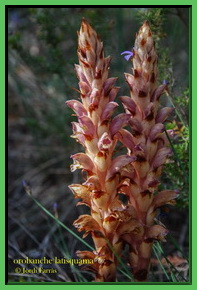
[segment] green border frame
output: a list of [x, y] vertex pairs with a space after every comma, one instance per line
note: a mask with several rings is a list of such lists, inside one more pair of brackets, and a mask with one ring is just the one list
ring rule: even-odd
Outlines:
[[[49, 286], [54, 288], [57, 285], [65, 286], [70, 289], [80, 287], [84, 288], [90, 285], [95, 289], [99, 286], [105, 287], [116, 288], [121, 285], [132, 287], [135, 285], [139, 288], [146, 286], [146, 289], [152, 289], [153, 285], [164, 287], [168, 286], [169, 287], [175, 289], [175, 287], [196, 287], [196, 279], [195, 275], [196, 263], [196, 248], [192, 246], [192, 255], [191, 252], [191, 245], [195, 245], [196, 239], [196, 235], [194, 231], [195, 222], [191, 223], [192, 219], [194, 222], [197, 215], [194, 207], [197, 199], [193, 193], [192, 200], [190, 200], [190, 235], [192, 233], [192, 237], [190, 236], [190, 266], [192, 269], [193, 275], [190, 274], [190, 281], [192, 277], [192, 283], [167, 283], [163, 284], [159, 283], [131, 283], [127, 284], [119, 282], [117, 283], [92, 283], [86, 284], [73, 282], [72, 284], [66, 283], [13, 283], [5, 284], [5, 259], [7, 259], [7, 254], [5, 251], [5, 247], [7, 242], [6, 237], [0, 241], [1, 244], [2, 258], [0, 265], [0, 273], [1, 277], [0, 282], [1, 287], [11, 288], [13, 286], [18, 288], [24, 285], [29, 289], [29, 285], [36, 285], [34, 286], [45, 288]], [[191, 14], [192, 19], [191, 24], [192, 50], [193, 52], [197, 51], [197, 42], [195, 39], [194, 33], [196, 34], [194, 27], [197, 27], [197, 19], [196, 15], [197, 11], [197, 4], [196, 0], [187, 1], [179, 0], [171, 1], [167, 0], [159, 2], [155, 0], [141, 0], [137, 1], [123, 0], [121, 5], [153, 5], [157, 6], [159, 5], [163, 6], [170, 5], [192, 5]], [[1, 39], [5, 39], [5, 5], [26, 5], [30, 6], [37, 5], [70, 5], [70, 1], [56, 0], [55, 3], [51, 0], [34, 0], [28, 2], [24, 0], [14, 1], [16, 0], [8, 1], [2, 0], [0, 7], [0, 23]], [[0, 162], [2, 169], [0, 177], [1, 178], [0, 183], [2, 187], [1, 200], [2, 209], [1, 212], [1, 221], [4, 221], [5, 211], [5, 194], [4, 196], [5, 189], [4, 182], [5, 178], [5, 174], [4, 174], [6, 166], [4, 157], [5, 153], [5, 149], [4, 144], [6, 143], [0, 142], [1, 156]], [[195, 192], [195, 184], [191, 184], [192, 176], [195, 176], [195, 165], [196, 155], [195, 150], [191, 149], [197, 147], [197, 139], [194, 132], [190, 138], [193, 146], [190, 146], [190, 167], [191, 171], [190, 176], [190, 194]], [[192, 96], [195, 96], [196, 89], [195, 74], [196, 54], [193, 53], [190, 59], [190, 89]], [[119, 3], [109, 0], [107, 2], [103, 0], [98, 1], [99, 3], [93, 3], [89, 0], [79, 1], [75, 0], [73, 4], [77, 6], [82, 4], [91, 6], [93, 5], [119, 5]], [[197, 106], [197, 101], [195, 97], [192, 97], [192, 105], [190, 104], [190, 135], [191, 133], [191, 124], [195, 129], [195, 122], [197, 122], [197, 114], [195, 114], [195, 109]], [[0, 101], [1, 116], [3, 120], [0, 124], [1, 132], [6, 134], [5, 129], [7, 121], [5, 118], [5, 98], [1, 96]], [[5, 46], [1, 46], [1, 68], [0, 66], [1, 76], [5, 76]], [[4, 78], [1, 78], [1, 84], [2, 96], [5, 96], [5, 83]], [[6, 229], [4, 222], [1, 225], [1, 229]], [[3, 124], [5, 119], [5, 125]]]

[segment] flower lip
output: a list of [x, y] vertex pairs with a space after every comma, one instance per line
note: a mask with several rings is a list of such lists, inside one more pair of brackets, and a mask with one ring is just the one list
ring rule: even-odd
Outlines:
[[125, 60], [129, 61], [133, 56], [134, 55], [132, 51], [125, 51], [120, 54], [123, 55], [124, 55]]
[[110, 137], [107, 132], [104, 132], [100, 139], [98, 143], [98, 146], [99, 150], [106, 150], [110, 148], [112, 144], [112, 141]]

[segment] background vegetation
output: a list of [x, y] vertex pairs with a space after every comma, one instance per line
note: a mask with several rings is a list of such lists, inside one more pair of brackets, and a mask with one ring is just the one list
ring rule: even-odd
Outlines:
[[[9, 207], [8, 211], [9, 255], [8, 268], [10, 281], [30, 282], [37, 281], [83, 282], [92, 280], [92, 276], [77, 266], [63, 265], [57, 266], [58, 274], [31, 274], [21, 275], [14, 272], [13, 258], [29, 257], [34, 258], [59, 256], [58, 257], [76, 258], [75, 251], [88, 248], [42, 210], [26, 193], [23, 185], [27, 183], [31, 187], [32, 195], [46, 209], [73, 231], [77, 233], [72, 225], [73, 221], [81, 214], [87, 212], [83, 206], [76, 207], [76, 202], [67, 186], [72, 183], [76, 183], [82, 178], [79, 172], [70, 173], [70, 155], [79, 151], [79, 146], [71, 137], [71, 121], [76, 119], [65, 105], [67, 99], [78, 98], [78, 93], [72, 88], [78, 88], [73, 64], [78, 63], [76, 51], [77, 47], [77, 35], [82, 17], [86, 17], [99, 34], [104, 42], [105, 54], [112, 57], [110, 75], [119, 77], [117, 84], [122, 87], [118, 96], [128, 95], [129, 91], [124, 79], [124, 72], [131, 72], [130, 63], [126, 62], [120, 54], [125, 50], [131, 50], [134, 44], [135, 34], [144, 20], [149, 20], [154, 33], [159, 59], [159, 82], [169, 81], [169, 94], [162, 97], [162, 102], [175, 107], [175, 111], [165, 129], [173, 129], [169, 137], [174, 154], [164, 170], [161, 188], [178, 189], [180, 193], [176, 208], [163, 208], [158, 216], [160, 222], [166, 224], [170, 231], [163, 253], [159, 245], [155, 245], [149, 281], [177, 281], [181, 282], [188, 281], [188, 266], [187, 259], [189, 252], [189, 222], [188, 218], [189, 204], [189, 169], [188, 165], [189, 117], [189, 8], [181, 8], [63, 8], [59, 8], [10, 8], [8, 12], [8, 65], [9, 69], [8, 80], [8, 120], [9, 136], [8, 141], [9, 151], [8, 164], [9, 168], [8, 197]], [[118, 272], [118, 281], [130, 281], [128, 277]], [[87, 238], [87, 242], [92, 246], [92, 241]]]

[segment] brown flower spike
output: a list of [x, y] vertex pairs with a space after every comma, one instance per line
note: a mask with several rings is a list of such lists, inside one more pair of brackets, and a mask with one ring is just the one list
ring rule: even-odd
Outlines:
[[[119, 88], [115, 87], [116, 78], [108, 78], [110, 58], [104, 58], [103, 44], [96, 33], [86, 20], [83, 20], [78, 36], [78, 51], [79, 65], [75, 65], [79, 83], [81, 101], [73, 100], [67, 101], [67, 105], [74, 110], [79, 122], [73, 122], [73, 137], [85, 148], [85, 153], [78, 153], [71, 156], [74, 161], [71, 171], [81, 168], [86, 174], [86, 181], [82, 184], [73, 184], [69, 186], [75, 197], [83, 200], [77, 204], [84, 204], [90, 208], [90, 215], [81, 215], [73, 224], [81, 231], [85, 231], [84, 237], [91, 233], [95, 246], [95, 252], [83, 251], [76, 252], [80, 258], [92, 258], [96, 262], [87, 268], [94, 272], [97, 282], [108, 282], [116, 280], [117, 255], [121, 256], [124, 245], [129, 244], [130, 248], [129, 258], [132, 271], [136, 280], [141, 281], [145, 280], [147, 276], [153, 240], [163, 240], [168, 230], [162, 226], [155, 224], [156, 209], [164, 204], [172, 202], [178, 194], [173, 191], [163, 191], [154, 196], [159, 183], [158, 179], [161, 173], [161, 168], [170, 152], [164, 132], [164, 127], [163, 123], [172, 109], [168, 108], [159, 109], [159, 98], [166, 88], [165, 84], [157, 88], [156, 82], [157, 76], [157, 57], [151, 32], [147, 21], [143, 24], [137, 36], [133, 53], [133, 75], [125, 74], [131, 91], [131, 98], [124, 96], [121, 100], [126, 112], [113, 117], [112, 116], [118, 104], [114, 101]], [[118, 140], [128, 149], [128, 154], [114, 157], [114, 152]], [[124, 204], [119, 197], [120, 194], [125, 194], [129, 200]], [[131, 131], [122, 128], [126, 125], [131, 125]]]
[[73, 128], [74, 138], [83, 145], [85, 149], [85, 153], [79, 153], [72, 155], [74, 163], [71, 167], [72, 171], [79, 168], [86, 172], [87, 176], [86, 181], [82, 184], [73, 184], [69, 186], [76, 198], [83, 199], [80, 203], [89, 206], [91, 215], [82, 215], [74, 223], [75, 227], [80, 231], [85, 231], [84, 238], [89, 232], [92, 236], [96, 249], [94, 253], [86, 252], [78, 252], [78, 256], [85, 258], [91, 257], [95, 259], [95, 264], [91, 266], [91, 270], [95, 272], [97, 281], [103, 282], [116, 280], [116, 267], [117, 263], [115, 255], [110, 249], [109, 244], [112, 245], [117, 254], [121, 255], [122, 244], [120, 236], [124, 231], [121, 227], [129, 209], [118, 199], [118, 188], [120, 181], [120, 173], [122, 168], [135, 160], [135, 156], [123, 155], [114, 158], [113, 155], [117, 140], [117, 132], [127, 123], [130, 118], [130, 114], [124, 113], [112, 118], [112, 114], [118, 105], [114, 100], [119, 89], [114, 86], [116, 78], [108, 78], [110, 58], [104, 58], [103, 45], [96, 33], [85, 19], [83, 20], [78, 36], [78, 49], [79, 65], [76, 65], [76, 70], [78, 77], [81, 96], [81, 101], [73, 100], [67, 101], [67, 105], [74, 110], [78, 118], [78, 123], [73, 122]]
[[161, 175], [162, 167], [168, 157], [171, 153], [166, 136], [163, 123], [174, 108], [159, 108], [159, 97], [167, 90], [167, 85], [162, 85], [157, 88], [157, 56], [151, 31], [148, 22], [144, 22], [137, 35], [133, 51], [133, 74], [125, 74], [126, 80], [130, 88], [131, 98], [125, 96], [121, 98], [125, 110], [131, 114], [129, 122], [131, 129], [131, 133], [125, 130], [120, 130], [119, 140], [127, 147], [129, 156], [135, 156], [137, 160], [132, 163], [133, 171], [130, 170], [130, 175], [123, 183], [121, 192], [127, 195], [129, 202], [127, 203], [135, 208], [137, 215], [137, 219], [141, 227], [139, 233], [126, 234], [123, 238], [130, 246], [130, 263], [132, 271], [136, 280], [142, 281], [146, 280], [148, 271], [153, 241], [157, 240], [162, 241], [168, 232], [164, 226], [155, 224], [156, 209], [165, 204], [172, 203], [177, 196], [177, 191], [166, 190], [155, 194], [159, 184], [159, 176]]

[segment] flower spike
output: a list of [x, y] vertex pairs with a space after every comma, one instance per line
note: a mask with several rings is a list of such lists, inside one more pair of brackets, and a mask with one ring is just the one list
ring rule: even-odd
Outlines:
[[[101, 282], [116, 281], [116, 268], [118, 262], [108, 243], [116, 248], [117, 254], [121, 255], [122, 242], [120, 235], [116, 230], [121, 223], [121, 220], [118, 214], [119, 211], [124, 212], [125, 206], [118, 198], [118, 193], [120, 182], [119, 178], [124, 167], [133, 162], [137, 158], [126, 155], [122, 155], [115, 158], [113, 156], [117, 141], [117, 135], [128, 122], [131, 114], [125, 113], [120, 114], [113, 118], [112, 116], [118, 104], [114, 101], [119, 88], [114, 86], [117, 78], [108, 78], [110, 57], [104, 57], [103, 44], [95, 31], [84, 18], [78, 35], [78, 51], [79, 65], [75, 66], [78, 79], [81, 98], [82, 101], [70, 100], [65, 103], [75, 112], [79, 122], [73, 122], [73, 136], [82, 144], [85, 149], [85, 153], [78, 153], [71, 156], [74, 162], [71, 166], [71, 171], [81, 169], [87, 173], [86, 181], [82, 184], [73, 184], [69, 186], [75, 197], [81, 200], [78, 204], [86, 204], [90, 209], [90, 215], [82, 215], [74, 222], [74, 226], [80, 231], [85, 231], [83, 237], [90, 233], [94, 242], [96, 255], [88, 253], [88, 255], [93, 255], [95, 259], [95, 265], [90, 268], [95, 274], [96, 281]], [[83, 256], [84, 252], [78, 251], [78, 256]], [[115, 205], [118, 205], [118, 209], [114, 210]]]
[[130, 246], [132, 250], [130, 254], [130, 263], [133, 274], [137, 281], [142, 281], [146, 280], [148, 272], [151, 254], [152, 244], [155, 240], [163, 241], [168, 232], [166, 228], [155, 224], [156, 209], [160, 206], [167, 204], [173, 204], [174, 200], [177, 196], [177, 192], [170, 190], [163, 191], [155, 195], [159, 183], [158, 179], [162, 171], [162, 167], [171, 153], [171, 149], [168, 147], [168, 141], [164, 132], [164, 127], [163, 123], [174, 108], [165, 108], [159, 109], [159, 98], [167, 88], [167, 82], [165, 81], [158, 88], [157, 83], [158, 70], [157, 72], [157, 56], [151, 30], [147, 21], [142, 26], [137, 34], [133, 50], [134, 54], [132, 59], [133, 63], [133, 75], [125, 74], [126, 79], [130, 89], [131, 98], [129, 101], [128, 97], [121, 97], [125, 111], [132, 113], [129, 122], [131, 128], [133, 144], [129, 145], [128, 139], [118, 136], [123, 145], [127, 144], [129, 155], [137, 157], [137, 161], [133, 163], [133, 171], [132, 180], [127, 180], [127, 187], [122, 187], [122, 191], [127, 195], [129, 202], [136, 210], [138, 222], [143, 229], [143, 233], [140, 237], [132, 233], [125, 235], [125, 240]]

